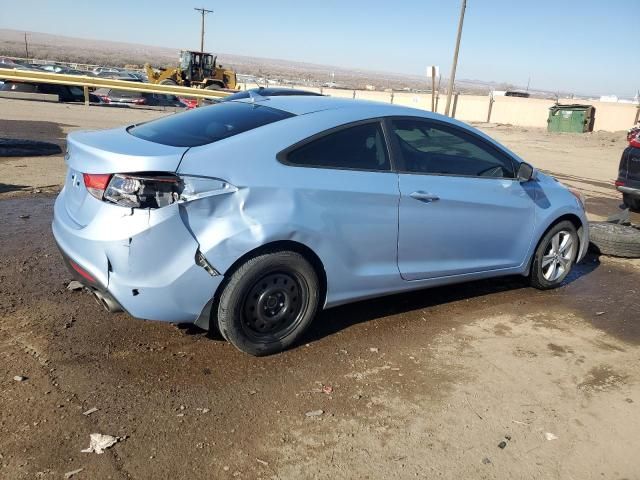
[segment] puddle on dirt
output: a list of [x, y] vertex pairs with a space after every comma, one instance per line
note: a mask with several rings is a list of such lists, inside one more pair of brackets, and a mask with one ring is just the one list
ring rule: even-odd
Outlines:
[[592, 392], [597, 391], [604, 391], [618, 388], [624, 384], [627, 376], [618, 374], [611, 366], [605, 365], [600, 365], [590, 369], [583, 382], [577, 385], [579, 389]]
[[571, 347], [558, 345], [553, 343], [549, 343], [547, 346], [554, 356], [559, 356], [559, 357], [574, 353], [574, 351]]
[[625, 266], [623, 261], [616, 261], [615, 265], [604, 256], [602, 262], [598, 256], [590, 254], [585, 260], [576, 266], [570, 277], [567, 285], [560, 289], [549, 293], [553, 302], [569, 308], [579, 314], [581, 318], [589, 322], [595, 327], [623, 341], [634, 344], [640, 344], [640, 298], [638, 294], [640, 287], [640, 269], [629, 266]]

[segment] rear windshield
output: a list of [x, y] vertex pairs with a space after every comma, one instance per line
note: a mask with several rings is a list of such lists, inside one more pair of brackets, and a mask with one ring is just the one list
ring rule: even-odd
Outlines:
[[212, 143], [270, 123], [285, 119], [293, 116], [293, 114], [261, 105], [237, 102], [224, 102], [155, 120], [128, 128], [128, 132], [136, 137], [161, 144], [179, 147], [194, 147]]

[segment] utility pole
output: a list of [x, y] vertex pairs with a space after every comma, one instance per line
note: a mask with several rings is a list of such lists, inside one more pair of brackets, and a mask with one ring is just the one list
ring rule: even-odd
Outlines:
[[194, 8], [194, 10], [199, 11], [201, 14], [201, 45], [200, 52], [203, 53], [204, 51], [204, 43], [205, 23], [205, 15], [209, 13], [213, 13], [213, 10], [208, 10], [204, 8]]
[[436, 86], [435, 82], [436, 72], [436, 66], [431, 66], [431, 81], [432, 85], [431, 106], [431, 111], [434, 112], [436, 111]]
[[28, 42], [27, 38], [27, 34], [25, 31], [24, 35], [25, 49], [26, 55], [26, 59], [29, 59]]
[[447, 91], [447, 101], [445, 111], [445, 115], [449, 115], [450, 110], [452, 93], [454, 89], [455, 77], [457, 65], [460, 44], [462, 32], [464, 17], [466, 8], [467, 0], [462, 0], [461, 9], [458, 28], [456, 44], [454, 54], [452, 67], [451, 74], [449, 80], [449, 85]]

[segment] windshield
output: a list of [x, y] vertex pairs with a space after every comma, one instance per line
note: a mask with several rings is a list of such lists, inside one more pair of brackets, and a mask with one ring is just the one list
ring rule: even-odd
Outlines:
[[193, 147], [212, 143], [264, 125], [288, 118], [294, 114], [261, 105], [236, 102], [225, 102], [173, 115], [127, 128], [129, 133], [139, 138], [166, 145], [180, 147]]

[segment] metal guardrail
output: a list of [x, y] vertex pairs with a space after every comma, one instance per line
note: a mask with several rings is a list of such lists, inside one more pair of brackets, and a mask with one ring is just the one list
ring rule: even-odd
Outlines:
[[231, 92], [216, 90], [209, 90], [197, 88], [155, 84], [86, 76], [58, 74], [56, 73], [24, 70], [0, 68], [0, 79], [37, 83], [44, 83], [84, 87], [85, 104], [89, 104], [89, 87], [102, 88], [110, 88], [129, 91], [167, 94], [185, 97], [200, 98], [218, 98], [228, 96]]

